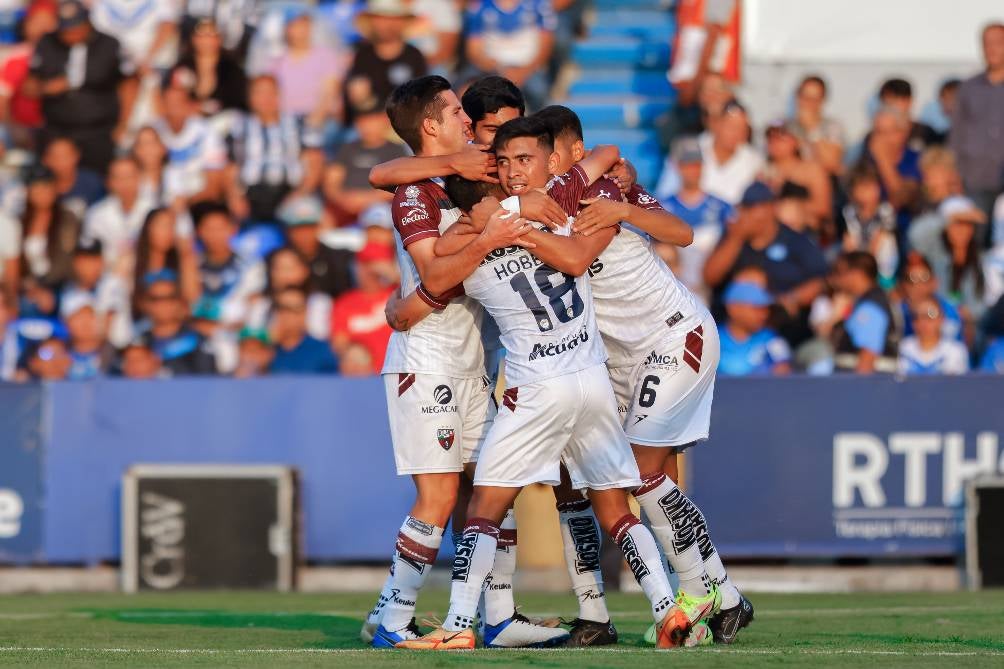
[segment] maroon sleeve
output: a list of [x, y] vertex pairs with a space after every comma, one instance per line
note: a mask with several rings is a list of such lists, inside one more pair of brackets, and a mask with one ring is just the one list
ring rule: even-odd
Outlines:
[[666, 211], [656, 198], [651, 195], [643, 188], [636, 183], [628, 192], [626, 196], [627, 202], [640, 208], [653, 211]]
[[580, 199], [588, 199], [596, 197], [601, 197], [619, 201], [621, 197], [620, 189], [615, 182], [605, 177], [601, 177], [586, 188]]
[[429, 181], [397, 187], [391, 206], [395, 228], [401, 237], [404, 248], [421, 239], [440, 237], [439, 226], [441, 216], [437, 194], [440, 189]]
[[548, 185], [548, 193], [564, 210], [568, 216], [575, 216], [580, 208], [579, 201], [585, 197], [585, 193], [589, 186], [588, 177], [580, 166], [576, 165], [565, 174], [552, 177]]

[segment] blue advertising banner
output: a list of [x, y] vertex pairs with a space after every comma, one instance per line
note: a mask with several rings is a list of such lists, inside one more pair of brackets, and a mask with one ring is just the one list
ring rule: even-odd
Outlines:
[[688, 488], [706, 515], [712, 534], [724, 556], [790, 556], [811, 557], [907, 555], [944, 556], [957, 554], [962, 548], [962, 494], [965, 480], [1004, 471], [1004, 456], [998, 445], [1004, 426], [1000, 397], [1004, 396], [1004, 377], [974, 375], [966, 377], [919, 377], [900, 380], [889, 377], [853, 377], [768, 379], [732, 378], [718, 382], [712, 420], [712, 439], [688, 453]]
[[42, 494], [42, 443], [40, 430], [42, 425], [42, 391], [40, 387], [0, 384], [0, 454], [0, 561], [10, 563], [23, 563], [42, 560], [43, 499]]

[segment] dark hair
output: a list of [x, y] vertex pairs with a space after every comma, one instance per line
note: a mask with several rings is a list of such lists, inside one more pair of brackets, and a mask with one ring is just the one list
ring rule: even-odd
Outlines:
[[862, 183], [869, 182], [881, 183], [877, 170], [870, 163], [861, 163], [849, 173], [847, 180], [847, 188], [848, 192], [852, 191], [856, 186]]
[[549, 128], [555, 138], [571, 136], [573, 141], [584, 139], [583, 130], [580, 118], [574, 111], [564, 105], [550, 105], [536, 112], [532, 117], [542, 120]]
[[893, 78], [885, 81], [881, 86], [879, 90], [879, 98], [891, 97], [900, 98], [912, 98], [912, 86], [907, 80], [899, 78]]
[[[981, 251], [979, 235], [975, 230], [965, 250], [965, 258], [961, 264], [957, 264], [954, 259], [954, 253], [949, 253], [952, 259], [951, 264], [948, 291], [956, 293], [961, 291], [963, 281], [968, 273], [972, 273], [974, 278], [975, 290], [977, 297], [982, 297], [985, 289], [985, 279], [982, 269]], [[951, 251], [946, 228], [942, 230], [941, 238], [946, 250]]]
[[515, 138], [528, 137], [536, 138], [539, 146], [553, 152], [554, 135], [546, 123], [535, 116], [513, 119], [500, 126], [494, 138], [493, 151], [497, 152]]
[[944, 94], [958, 89], [961, 84], [961, 80], [954, 78], [950, 78], [942, 83], [939, 89], [939, 97]]
[[805, 201], [810, 200], [810, 192], [806, 187], [791, 181], [784, 181], [778, 195], [778, 199], [793, 199]]
[[451, 175], [445, 178], [446, 191], [452, 203], [464, 212], [468, 212], [485, 197], [496, 193], [497, 186], [488, 182], [467, 180], [457, 175]]
[[233, 218], [230, 211], [225, 205], [215, 202], [199, 202], [191, 208], [191, 213], [196, 228], [200, 227], [206, 218], [211, 215], [218, 214], [224, 216], [233, 223]]
[[803, 77], [797, 89], [799, 93], [807, 84], [814, 83], [820, 86], [822, 90], [824, 98], [827, 96], [827, 86], [825, 80], [820, 76], [815, 74], [811, 74]]
[[264, 293], [267, 295], [272, 295], [278, 290], [272, 283], [272, 269], [276, 259], [281, 253], [292, 253], [308, 270], [306, 280], [299, 287], [309, 294], [315, 291], [314, 283], [315, 281], [313, 275], [310, 271], [310, 265], [297, 250], [289, 246], [282, 246], [273, 250], [265, 257], [266, 273], [266, 283]]
[[494, 113], [503, 108], [509, 107], [518, 109], [520, 117], [525, 114], [525, 102], [523, 94], [515, 84], [506, 78], [498, 75], [489, 75], [476, 80], [469, 86], [462, 96], [461, 103], [466, 114], [470, 117], [473, 125], [484, 119], [486, 115]]
[[[133, 294], [131, 307], [135, 317], [141, 314], [140, 304], [143, 293], [144, 281], [149, 272], [151, 251], [150, 246], [150, 229], [155, 219], [161, 214], [171, 211], [163, 206], [150, 211], [145, 218], [136, 243], [136, 258], [133, 273]], [[180, 272], [180, 257], [176, 248], [172, 246], [166, 253], [164, 261], [164, 269]]]
[[451, 85], [445, 78], [435, 75], [430, 75], [411, 80], [395, 88], [387, 102], [386, 111], [394, 130], [416, 154], [422, 150], [422, 140], [421, 127], [425, 119], [432, 118], [442, 122], [442, 111], [446, 106], [440, 94], [451, 89]]
[[864, 251], [848, 251], [839, 256], [838, 261], [841, 264], [848, 270], [856, 270], [862, 272], [872, 281], [877, 281], [878, 275], [878, 268], [877, 261], [871, 253]]

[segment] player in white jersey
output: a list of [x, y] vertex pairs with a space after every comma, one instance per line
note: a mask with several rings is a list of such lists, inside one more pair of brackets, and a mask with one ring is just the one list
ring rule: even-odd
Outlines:
[[[438, 553], [445, 525], [455, 507], [460, 472], [475, 460], [493, 411], [490, 386], [484, 374], [484, 354], [480, 338], [482, 308], [464, 297], [447, 304], [436, 298], [462, 281], [491, 250], [516, 243], [527, 227], [519, 222], [497, 220], [466, 249], [448, 258], [435, 256], [432, 249], [441, 231], [455, 222], [459, 215], [438, 183], [429, 180], [398, 186], [392, 205], [404, 290], [416, 290], [437, 311], [409, 331], [392, 335], [383, 369], [397, 474], [413, 476], [418, 498], [399, 530], [391, 573], [378, 602], [368, 619], [374, 647], [391, 647], [418, 634], [413, 615], [417, 595]], [[422, 77], [396, 88], [387, 107], [394, 128], [419, 156], [443, 155], [459, 150], [467, 140], [469, 122], [448, 82], [440, 77]], [[562, 639], [564, 631], [541, 628], [516, 615], [509, 591], [501, 603], [519, 631], [546, 639]]]
[[[480, 456], [465, 532], [454, 562], [450, 612], [442, 627], [419, 639], [402, 641], [399, 648], [443, 650], [475, 647], [472, 626], [480, 592], [494, 562], [500, 521], [523, 486], [536, 482], [558, 485], [562, 460], [576, 489], [588, 489], [601, 524], [616, 540], [652, 605], [661, 648], [682, 645], [694, 623], [710, 614], [715, 604], [713, 596], [686, 610], [676, 604], [653, 537], [629, 510], [627, 492], [642, 483], [617, 415], [616, 403], [603, 366], [606, 354], [598, 338], [587, 277], [571, 277], [541, 263], [525, 249], [515, 246], [491, 252], [464, 283], [465, 289], [480, 300], [498, 324], [507, 354], [507, 389]], [[509, 195], [545, 186], [557, 160], [550, 131], [540, 120], [521, 118], [506, 123], [494, 138], [500, 181]], [[576, 204], [587, 192], [578, 175], [550, 188]], [[477, 194], [473, 197], [454, 195], [470, 206], [479, 199], [483, 183], [461, 181]], [[488, 224], [510, 215], [495, 211]], [[497, 200], [485, 200], [484, 207], [498, 208]]]

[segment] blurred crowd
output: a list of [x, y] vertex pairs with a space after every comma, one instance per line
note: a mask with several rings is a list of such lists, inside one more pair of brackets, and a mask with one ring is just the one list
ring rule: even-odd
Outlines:
[[341, 0], [304, 3], [263, 0], [4, 0], [0, 14], [0, 380], [87, 379], [103, 375], [150, 378], [187, 374], [253, 376], [271, 373], [376, 374], [381, 368], [389, 334], [383, 307], [398, 284], [389, 193], [370, 188], [367, 174], [372, 166], [408, 154], [383, 112], [386, 98], [396, 85], [431, 72], [462, 82], [496, 71], [522, 86], [532, 107], [542, 105], [581, 18], [580, 2], [539, 0]]
[[[869, 102], [872, 126], [863, 137], [847, 138], [840, 120], [826, 114], [827, 84], [822, 76], [806, 75], [793, 92], [790, 116], [768, 122], [759, 133], [725, 72], [694, 63], [689, 78], [676, 81], [681, 100], [665, 125], [673, 147], [655, 193], [667, 208], [695, 228], [695, 242], [688, 248], [661, 247], [664, 257], [684, 282], [708, 301], [720, 324], [723, 374], [851, 373], [960, 374], [976, 368], [1004, 374], [1004, 23], [991, 22], [980, 33], [985, 68], [963, 80], [946, 80], [921, 112], [909, 80], [889, 78]], [[707, 58], [714, 49], [706, 48], [693, 59]]]

